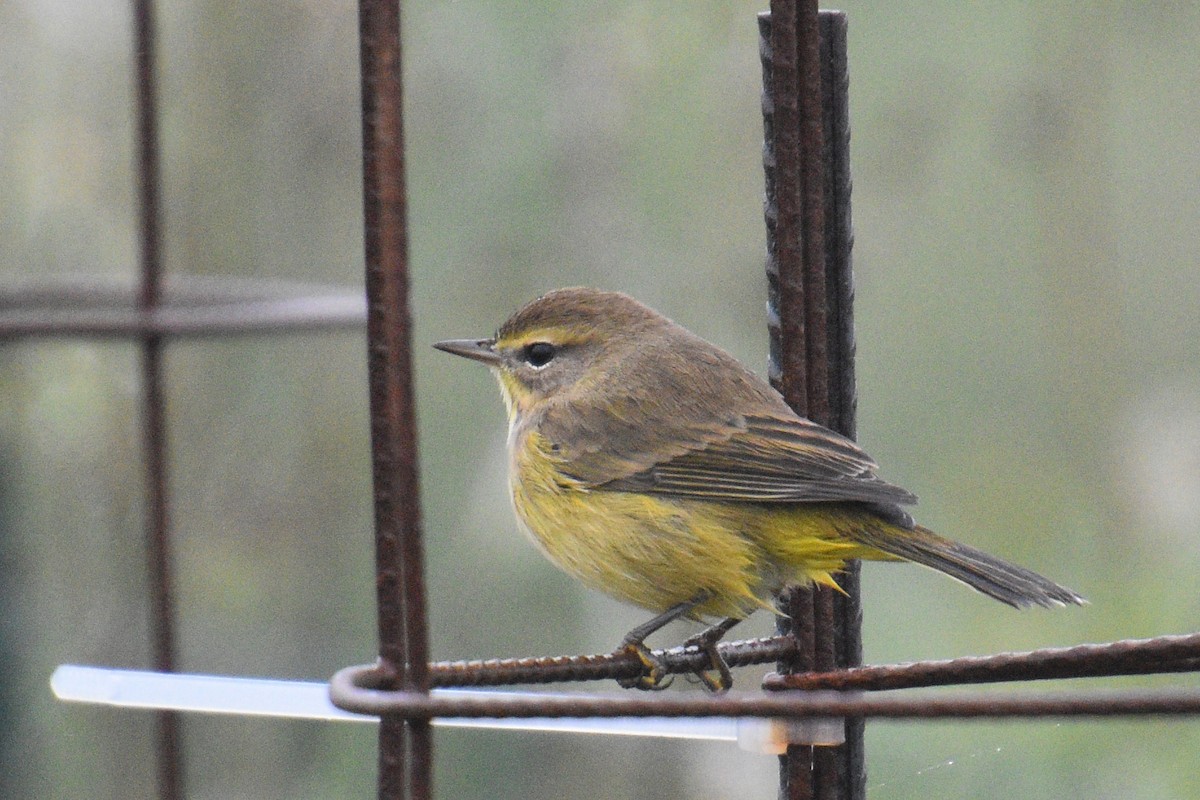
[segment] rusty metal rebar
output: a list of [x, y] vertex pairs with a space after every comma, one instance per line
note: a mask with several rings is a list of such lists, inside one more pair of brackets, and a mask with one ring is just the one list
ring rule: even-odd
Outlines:
[[[1200, 633], [1194, 633], [1016, 652], [902, 664], [865, 666], [821, 673], [771, 674], [764, 679], [764, 689], [887, 690], [972, 683], [1200, 672]], [[430, 663], [430, 685], [438, 687], [473, 687], [615, 679], [636, 676], [642, 669], [640, 662], [628, 654], [606, 654], [442, 662]], [[787, 659], [795, 643], [789, 635], [718, 644], [720, 655], [733, 668]], [[689, 674], [707, 665], [707, 656], [695, 648], [677, 648], [653, 651], [669, 674]]]
[[1151, 674], [1200, 671], [1200, 633], [1057, 648], [901, 664], [868, 666], [822, 673], [770, 675], [764, 680], [764, 687], [770, 689], [888, 690], [977, 683]]
[[[848, 129], [844, 15], [818, 11], [816, 1], [777, 0], [760, 20], [764, 81], [764, 147], [772, 380], [796, 413], [851, 436], [855, 433], [850, 266]], [[796, 657], [779, 665], [780, 672], [827, 671], [857, 663], [860, 656], [857, 569], [851, 566], [845, 603], [823, 588], [791, 589], [781, 598], [778, 630], [797, 639]], [[858, 723], [849, 726], [846, 746], [833, 749], [791, 748], [781, 761], [781, 795], [798, 800], [811, 797], [829, 800], [854, 796], [847, 787], [863, 785], [862, 729]]]
[[[849, 62], [846, 14], [822, 10], [819, 14], [821, 117], [824, 127], [824, 175], [825, 186], [824, 245], [827, 364], [826, 384], [827, 426], [852, 439], [857, 436], [857, 398], [855, 357], [856, 353], [853, 310], [854, 286], [852, 263], [853, 233], [851, 211], [850, 128], [849, 105]], [[862, 614], [859, 561], [847, 562], [838, 579], [844, 593], [830, 593], [835, 668], [854, 668], [862, 663]], [[825, 769], [837, 774], [837, 795], [848, 800], [866, 800], [865, 720], [854, 716], [845, 721], [845, 743], [836, 752], [836, 762]]]
[[[430, 684], [437, 687], [491, 686], [632, 678], [644, 673], [644, 664], [632, 653], [607, 653], [589, 655], [437, 662], [430, 665]], [[796, 643], [790, 636], [775, 637], [724, 643], [717, 646], [722, 658], [731, 668], [767, 663], [789, 656]], [[707, 654], [693, 646], [685, 649], [681, 647], [654, 651], [655, 657], [660, 660], [667, 674], [691, 675], [711, 664]]]
[[337, 328], [358, 329], [365, 323], [365, 306], [361, 288], [352, 290], [291, 283], [220, 278], [176, 277], [163, 281], [151, 306], [144, 305], [142, 287], [124, 283], [77, 277], [58, 280], [41, 280], [22, 285], [0, 287], [0, 340], [32, 337], [165, 338], [288, 332]]
[[[799, 72], [796, 37], [796, 5], [794, 0], [772, 0], [770, 14], [759, 15], [760, 51], [763, 66], [764, 174], [768, 299], [769, 379], [798, 414], [808, 414], [806, 343], [804, 308], [801, 189], [800, 184], [801, 145], [799, 139]], [[815, 667], [815, 642], [812, 629], [813, 613], [811, 591], [792, 591], [778, 603], [785, 613], [777, 619], [777, 632], [795, 639], [797, 648], [788, 660], [779, 664], [780, 671], [812, 671]]]
[[[146, 539], [151, 607], [152, 661], [156, 670], [170, 672], [176, 669], [175, 609], [169, 510], [163, 360], [164, 341], [159, 334], [147, 333], [141, 339], [141, 396], [143, 464], [146, 493]], [[135, 87], [137, 144], [136, 149], [140, 276], [138, 310], [145, 315], [152, 313], [159, 303], [162, 279], [160, 173], [158, 124], [155, 14], [152, 0], [134, 0]], [[159, 797], [169, 800], [182, 797], [183, 773], [179, 714], [169, 711], [157, 713], [156, 764]]]
[[802, 257], [799, 176], [800, 151], [794, 3], [775, 1], [770, 13], [759, 15], [760, 49], [763, 64], [764, 170], [765, 191], [764, 212], [766, 231], [769, 325], [770, 330], [769, 377], [796, 411], [807, 416], [807, 406], [804, 317], [802, 313], [781, 314], [783, 310], [803, 309], [803, 286], [799, 269]]
[[[362, 93], [364, 221], [368, 332], [368, 351], [376, 540], [376, 584], [381, 667], [395, 685], [408, 692], [424, 692], [429, 686], [428, 657], [411, 346], [412, 323], [409, 305], [408, 261], [399, 7], [395, 0], [359, 0], [359, 22]], [[431, 795], [432, 761], [432, 732], [427, 720], [384, 715], [379, 738], [379, 798], [424, 800]]]
[[794, 690], [768, 694], [734, 692], [723, 695], [674, 694], [654, 697], [631, 693], [599, 695], [586, 694], [542, 696], [519, 694], [510, 697], [457, 695], [449, 696], [417, 692], [389, 691], [378, 688], [391, 680], [373, 664], [342, 669], [330, 680], [330, 693], [337, 707], [357, 713], [377, 715], [400, 715], [412, 719], [448, 718], [717, 717], [804, 718], [850, 717], [921, 720], [960, 718], [1104, 717], [1130, 715], [1189, 715], [1200, 713], [1200, 689], [1193, 687], [1131, 690], [1063, 691], [1016, 695], [985, 691], [931, 691], [893, 695], [852, 692]]

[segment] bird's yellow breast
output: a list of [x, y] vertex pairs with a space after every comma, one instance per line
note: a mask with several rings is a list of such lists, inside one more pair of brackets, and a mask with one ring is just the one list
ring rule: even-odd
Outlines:
[[826, 506], [769, 505], [705, 501], [642, 493], [587, 489], [564, 473], [544, 439], [533, 430], [514, 435], [509, 477], [515, 511], [533, 540], [551, 561], [589, 586], [658, 613], [707, 591], [712, 598], [697, 609], [696, 616], [744, 616], [760, 607], [770, 607], [770, 596], [788, 582], [812, 580], [829, 585], [846, 559], [875, 553], [849, 541], [839, 531], [848, 521]]

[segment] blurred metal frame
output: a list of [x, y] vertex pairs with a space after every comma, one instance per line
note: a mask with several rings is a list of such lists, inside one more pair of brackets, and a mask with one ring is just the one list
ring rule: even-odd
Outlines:
[[[1200, 692], [1189, 689], [1058, 693], [1053, 695], [972, 694], [877, 697], [867, 691], [982, 682], [1194, 671], [1200, 668], [1200, 634], [911, 664], [862, 667], [856, 569], [841, 578], [846, 598], [824, 591], [791, 593], [778, 637], [721, 644], [720, 651], [732, 666], [779, 661], [780, 671], [763, 682], [767, 692], [720, 697], [620, 695], [490, 701], [432, 697], [429, 687], [608, 679], [630, 675], [641, 669], [632, 656], [611, 654], [430, 664], [428, 658], [410, 338], [399, 9], [396, 0], [360, 0], [366, 305], [360, 292], [260, 282], [163, 278], [154, 12], [152, 0], [134, 0], [140, 279], [136, 286], [76, 280], [0, 289], [0, 341], [42, 336], [118, 337], [141, 344], [142, 421], [153, 666], [171, 672], [176, 665], [163, 352], [172, 338], [367, 326], [375, 497], [379, 664], [342, 670], [330, 684], [335, 703], [348, 710], [381, 713], [379, 797], [423, 800], [431, 796], [432, 716], [845, 716], [846, 744], [836, 747], [790, 746], [781, 761], [781, 797], [855, 800], [864, 796], [863, 718], [1013, 717], [1137, 714], [1194, 714], [1200, 711]], [[760, 22], [765, 84], [764, 111], [772, 378], [796, 409], [853, 437], [855, 409], [845, 16], [820, 11], [812, 1], [775, 0]], [[182, 745], [176, 712], [160, 712], [156, 739], [159, 796], [183, 797]], [[660, 652], [671, 672], [691, 672], [707, 657], [694, 649]]]
[[[152, 666], [168, 673], [177, 669], [176, 627], [167, 449], [168, 433], [164, 387], [164, 352], [171, 338], [353, 327], [361, 330], [365, 316], [361, 293], [338, 289], [276, 283], [194, 278], [165, 281], [162, 253], [161, 192], [155, 10], [153, 0], [133, 0], [133, 24], [139, 279], [135, 285], [86, 278], [41, 281], [0, 289], [0, 342], [37, 337], [90, 337], [130, 339], [140, 344], [142, 464], [146, 502], [145, 539], [148, 576]], [[175, 800], [184, 796], [183, 742], [178, 711], [156, 712], [155, 757], [159, 798]]]

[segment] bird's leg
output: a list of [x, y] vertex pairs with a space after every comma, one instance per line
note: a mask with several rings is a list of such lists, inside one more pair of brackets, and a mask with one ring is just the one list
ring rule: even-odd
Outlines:
[[672, 622], [686, 615], [709, 598], [709, 592], [701, 591], [691, 599], [674, 606], [628, 632], [615, 652], [616, 654], [631, 653], [637, 656], [644, 668], [643, 674], [633, 678], [618, 678], [616, 682], [624, 688], [636, 688], [644, 690], [661, 690], [670, 685], [672, 679], [666, 675], [665, 665], [651, 651], [644, 643], [645, 638]]
[[717, 650], [717, 643], [735, 626], [741, 622], [743, 618], [728, 617], [686, 640], [683, 647], [696, 646], [707, 654], [710, 661], [710, 669], [716, 671], [717, 675], [713, 676], [708, 670], [697, 670], [696, 674], [707, 689], [714, 693], [722, 693], [729, 690], [733, 683], [731, 671]]

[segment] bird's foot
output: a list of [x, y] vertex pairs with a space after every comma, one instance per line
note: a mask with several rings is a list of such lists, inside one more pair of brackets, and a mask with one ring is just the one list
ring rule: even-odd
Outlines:
[[719, 694], [729, 691], [733, 684], [733, 678], [729, 667], [719, 653], [717, 647], [717, 642], [726, 631], [715, 626], [687, 639], [684, 644], [684, 648], [695, 647], [707, 654], [709, 659], [709, 668], [695, 670], [695, 675], [707, 690], [715, 694]]
[[614, 654], [634, 654], [643, 666], [643, 673], [633, 677], [616, 679], [620, 687], [657, 691], [665, 689], [672, 683], [673, 677], [667, 674], [665, 665], [642, 641], [626, 639]]

